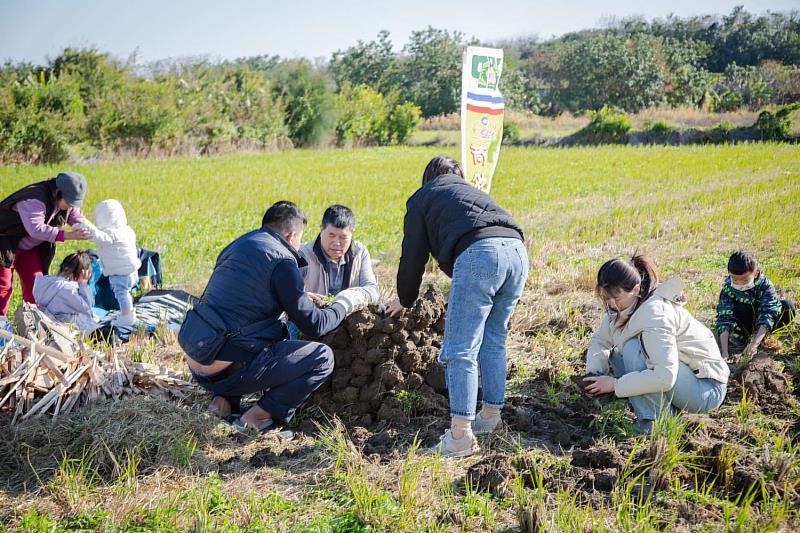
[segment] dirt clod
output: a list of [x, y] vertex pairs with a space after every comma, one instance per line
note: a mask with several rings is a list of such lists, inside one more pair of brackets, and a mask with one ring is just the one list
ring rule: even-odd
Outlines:
[[514, 480], [516, 472], [509, 456], [501, 454], [492, 454], [473, 464], [468, 470], [465, 476], [465, 482], [476, 491], [483, 492], [491, 492], [494, 496], [499, 497], [507, 496], [511, 492], [510, 485]]

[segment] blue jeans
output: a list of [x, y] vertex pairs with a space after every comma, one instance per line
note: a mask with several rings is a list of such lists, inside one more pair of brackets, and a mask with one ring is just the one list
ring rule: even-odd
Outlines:
[[138, 273], [134, 272], [128, 275], [114, 275], [108, 276], [110, 286], [121, 309], [131, 309], [133, 306], [133, 300], [131, 295], [131, 291], [138, 281]]
[[[719, 407], [726, 396], [727, 384], [708, 378], [698, 378], [687, 364], [680, 361], [675, 385], [668, 391], [627, 397], [638, 420], [654, 420], [663, 412], [669, 409], [694, 413], [706, 413]], [[616, 349], [612, 353], [609, 361], [614, 376], [618, 378], [628, 373], [647, 369], [646, 356], [638, 337], [629, 340], [625, 343], [621, 354]]]
[[528, 273], [528, 256], [522, 240], [507, 238], [488, 238], [474, 242], [458, 256], [455, 262], [449, 295], [444, 337], [439, 359], [445, 366], [446, 381], [449, 395], [451, 415], [475, 419], [479, 378], [477, 373], [480, 367], [480, 382], [483, 392], [483, 404], [500, 408], [504, 405], [506, 374], [506, 352], [505, 347], [509, 320], [523, 289]]

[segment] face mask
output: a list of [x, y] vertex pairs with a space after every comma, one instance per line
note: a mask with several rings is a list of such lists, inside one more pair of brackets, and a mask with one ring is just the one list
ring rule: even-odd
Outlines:
[[756, 281], [752, 280], [749, 283], [745, 284], [737, 284], [731, 283], [731, 287], [739, 291], [746, 291], [751, 289], [755, 287], [755, 282]]

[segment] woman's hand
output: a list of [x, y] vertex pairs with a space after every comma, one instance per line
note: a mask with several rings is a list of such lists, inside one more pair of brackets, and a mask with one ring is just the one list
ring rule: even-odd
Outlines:
[[64, 240], [85, 240], [91, 237], [91, 233], [89, 229], [83, 228], [74, 229], [64, 232]]
[[385, 304], [385, 311], [388, 315], [393, 317], [399, 315], [405, 309], [400, 302], [399, 298], [395, 298]]
[[614, 392], [614, 378], [610, 376], [597, 376], [595, 377], [588, 377], [584, 378], [584, 382], [591, 383], [585, 388], [585, 392], [593, 396]]

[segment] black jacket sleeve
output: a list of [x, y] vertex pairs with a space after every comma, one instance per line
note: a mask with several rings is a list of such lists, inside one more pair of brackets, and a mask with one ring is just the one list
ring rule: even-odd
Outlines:
[[272, 289], [277, 296], [278, 301], [290, 320], [295, 323], [304, 334], [313, 337], [320, 337], [336, 328], [346, 316], [345, 312], [340, 306], [336, 305], [323, 309], [318, 308], [304, 292], [304, 281], [298, 268], [290, 261], [283, 261], [274, 269], [271, 281]]
[[408, 202], [406, 214], [404, 220], [404, 233], [400, 263], [398, 268], [397, 279], [397, 291], [401, 304], [407, 308], [413, 306], [419, 294], [419, 290], [424, 272], [425, 266], [429, 258], [430, 250], [423, 214], [412, 202]]

